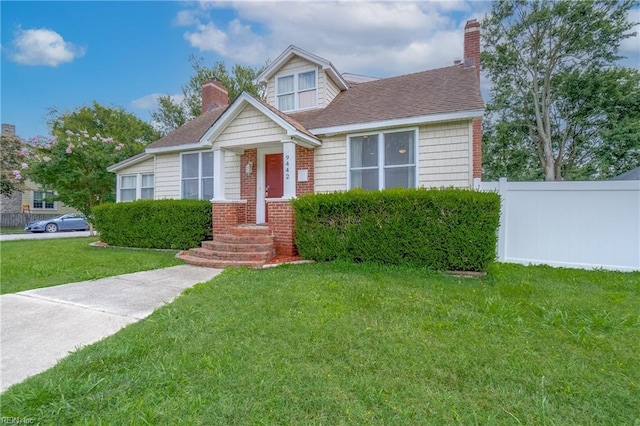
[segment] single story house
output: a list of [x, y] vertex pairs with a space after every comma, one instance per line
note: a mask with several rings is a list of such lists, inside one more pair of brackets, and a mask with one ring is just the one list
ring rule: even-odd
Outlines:
[[293, 231], [293, 214], [289, 200], [302, 194], [341, 191], [359, 187], [372, 190], [395, 187], [473, 187], [473, 178], [481, 175], [481, 121], [484, 106], [479, 85], [480, 24], [473, 19], [465, 25], [464, 58], [447, 67], [382, 79], [341, 74], [330, 61], [295, 46], [291, 45], [266, 68], [258, 79], [266, 85], [265, 101], [244, 92], [228, 106], [227, 89], [213, 79], [203, 85], [203, 114], [148, 146], [146, 152], [109, 167], [117, 176], [117, 200], [124, 201], [139, 199], [196, 198], [212, 200], [214, 242], [191, 252], [184, 260], [203, 265], [222, 266], [240, 262], [237, 253], [230, 253], [228, 244], [241, 243], [248, 234], [255, 234], [256, 245], [244, 251], [258, 250], [263, 237], [273, 238], [273, 250], [252, 259], [267, 259], [275, 254], [289, 256], [296, 254]]

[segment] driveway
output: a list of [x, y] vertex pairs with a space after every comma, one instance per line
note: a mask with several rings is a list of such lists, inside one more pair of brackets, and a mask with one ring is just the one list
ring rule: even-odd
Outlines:
[[0, 296], [0, 309], [2, 314], [0, 320], [1, 374], [0, 392], [12, 385], [52, 367], [62, 358], [81, 347], [95, 342], [115, 333], [123, 327], [148, 316], [157, 308], [172, 301], [184, 290], [200, 282], [208, 281], [220, 273], [220, 269], [204, 268], [186, 265], [129, 274], [108, 278], [32, 290]]
[[89, 231], [71, 231], [67, 232], [61, 231], [62, 232], [50, 233], [32, 233], [10, 234], [0, 234], [0, 241], [24, 240], [43, 239], [68, 238], [79, 237], [89, 237]]

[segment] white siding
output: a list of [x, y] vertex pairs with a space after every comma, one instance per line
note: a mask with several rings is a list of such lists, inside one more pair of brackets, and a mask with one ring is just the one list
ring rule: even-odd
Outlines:
[[144, 161], [123, 169], [118, 170], [118, 175], [128, 175], [141, 173], [142, 174], [147, 174], [154, 173], [154, 158], [149, 159]]
[[214, 147], [227, 148], [275, 142], [279, 142], [287, 138], [286, 131], [251, 105], [247, 105], [220, 135], [214, 143]]
[[322, 91], [322, 102], [319, 101], [319, 107], [325, 107], [334, 100], [334, 99], [341, 91], [339, 87], [329, 79], [324, 71], [321, 71], [321, 75], [323, 75], [326, 82]]
[[465, 121], [450, 123], [444, 123], [419, 127], [419, 161], [418, 186], [427, 187], [441, 187], [445, 186], [464, 187], [470, 187], [472, 183], [470, 171], [470, 144], [469, 123]]
[[347, 189], [347, 166], [346, 143], [346, 135], [339, 135], [323, 139], [322, 145], [314, 150], [315, 186], [315, 192], [319, 193], [324, 192], [342, 191]]
[[233, 152], [227, 151], [225, 154], [225, 193], [226, 199], [236, 200], [240, 200], [240, 180], [241, 178], [240, 173], [241, 157]]
[[180, 153], [172, 153], [170, 154], [156, 156], [155, 189], [155, 199], [180, 199]]

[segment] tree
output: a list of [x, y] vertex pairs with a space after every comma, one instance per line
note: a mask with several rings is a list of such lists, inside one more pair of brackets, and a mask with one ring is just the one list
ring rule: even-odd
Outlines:
[[214, 78], [218, 80], [227, 88], [230, 101], [234, 100], [244, 91], [261, 98], [264, 96], [263, 89], [257, 82], [257, 78], [264, 68], [257, 68], [234, 65], [230, 74], [223, 62], [218, 61], [211, 67], [206, 67], [203, 63], [203, 59], [190, 55], [189, 60], [195, 74], [191, 76], [189, 82], [182, 86], [183, 101], [176, 101], [168, 95], [158, 97], [158, 110], [151, 113], [152, 118], [160, 128], [161, 132], [165, 134], [183, 125], [188, 121], [201, 114], [202, 92], [202, 86], [206, 81]]
[[0, 194], [6, 196], [11, 196], [14, 192], [23, 190], [22, 177], [22, 170], [26, 168], [27, 164], [24, 157], [26, 153], [23, 141], [18, 136], [7, 134], [1, 134], [0, 139]]
[[[635, 128], [620, 110], [620, 104], [633, 101], [625, 98], [621, 87], [632, 87], [636, 80], [632, 70], [615, 69], [614, 64], [620, 57], [618, 53], [621, 41], [633, 35], [630, 31], [635, 23], [628, 21], [628, 11], [636, 4], [636, 0], [608, 1], [604, 0], [577, 2], [570, 0], [500, 0], [493, 3], [491, 14], [483, 22], [484, 51], [481, 59], [492, 84], [492, 101], [488, 104], [485, 120], [486, 140], [485, 153], [487, 175], [496, 174], [495, 168], [510, 167], [513, 176], [541, 176], [548, 181], [576, 177], [597, 177], [602, 166], [589, 163], [599, 159], [605, 147], [619, 150], [621, 144], [638, 144], [639, 133], [627, 133]], [[588, 92], [588, 88], [603, 88], [617, 97], [606, 100], [596, 92]]]
[[142, 152], [148, 143], [157, 139], [159, 135], [152, 126], [120, 108], [109, 108], [94, 102], [91, 107], [83, 106], [72, 112], [61, 113], [51, 110], [49, 123], [53, 137], [47, 138], [39, 136], [30, 141], [31, 149], [28, 158], [29, 167], [25, 170], [26, 175], [45, 189], [56, 190], [56, 199], [78, 210], [90, 218], [93, 206], [109, 201], [115, 201], [115, 175], [105, 170], [111, 165]]

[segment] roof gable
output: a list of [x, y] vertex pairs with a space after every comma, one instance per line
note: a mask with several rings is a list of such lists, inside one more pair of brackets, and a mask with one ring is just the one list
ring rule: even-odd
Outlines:
[[342, 90], [346, 90], [350, 87], [330, 61], [304, 50], [291, 44], [287, 49], [276, 58], [258, 77], [258, 81], [265, 82], [275, 75], [289, 60], [295, 56], [298, 56], [322, 68], [333, 82]]
[[288, 136], [305, 146], [311, 147], [320, 145], [320, 140], [295, 120], [271, 106], [259, 100], [247, 92], [243, 92], [205, 133], [200, 140], [201, 144], [211, 146], [211, 141], [214, 141], [236, 118], [244, 109], [247, 105], [251, 105], [275, 123], [284, 129]]

